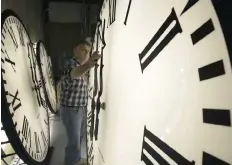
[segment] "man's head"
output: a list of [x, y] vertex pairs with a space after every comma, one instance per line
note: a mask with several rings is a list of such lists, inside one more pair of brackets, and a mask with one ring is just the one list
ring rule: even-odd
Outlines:
[[86, 62], [89, 59], [90, 55], [91, 45], [86, 41], [84, 40], [79, 42], [74, 46], [74, 50], [73, 48], [75, 58], [82, 64]]

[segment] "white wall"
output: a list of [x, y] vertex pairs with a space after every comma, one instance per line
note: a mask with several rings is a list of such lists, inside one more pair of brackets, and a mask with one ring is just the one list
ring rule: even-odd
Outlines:
[[[187, 0], [149, 0], [145, 1], [137, 0], [132, 1], [127, 23], [127, 26], [123, 25], [129, 0], [125, 1], [117, 1], [116, 16], [116, 21], [106, 29], [105, 36], [107, 46], [104, 50], [104, 67], [103, 71], [104, 81], [103, 95], [100, 100], [106, 103], [106, 110], [101, 110], [100, 117], [99, 140], [93, 142], [94, 148], [94, 165], [106, 164], [107, 165], [120, 165], [124, 164], [133, 165], [140, 165], [145, 164], [141, 159], [144, 126], [156, 136], [181, 155], [189, 162], [194, 161], [196, 165], [200, 165], [205, 158], [203, 152], [208, 153], [211, 158], [215, 157], [228, 163], [232, 164], [232, 145], [231, 141], [232, 137], [232, 130], [231, 126], [225, 126], [218, 124], [203, 123], [203, 108], [212, 109], [218, 109], [219, 113], [224, 109], [228, 112], [226, 117], [231, 123], [232, 95], [232, 86], [231, 65], [229, 60], [229, 56], [225, 41], [219, 21], [211, 1], [199, 1], [190, 9], [181, 15], [182, 12], [187, 3]], [[183, 32], [177, 34], [172, 41], [170, 41], [142, 73], [139, 59], [139, 55], [159, 29], [171, 12], [173, 7]], [[199, 76], [199, 68], [213, 63], [223, 59], [223, 66], [225, 74], [204, 81], [200, 81]], [[191, 38], [191, 34], [211, 18], [215, 30], [193, 46]], [[172, 158], [168, 156], [145, 137], [145, 141], [168, 162], [172, 165], [176, 164]], [[156, 43], [147, 54], [145, 58], [154, 50], [177, 22], [173, 22]], [[109, 13], [108, 6], [109, 0], [104, 2], [101, 18], [107, 20]], [[143, 151], [153, 164], [157, 164], [157, 161], [145, 151]], [[91, 74], [91, 88], [93, 85], [93, 68]], [[88, 113], [91, 109], [91, 100], [89, 100]], [[92, 142], [88, 139], [89, 152]], [[211, 68], [210, 73], [215, 72]]]

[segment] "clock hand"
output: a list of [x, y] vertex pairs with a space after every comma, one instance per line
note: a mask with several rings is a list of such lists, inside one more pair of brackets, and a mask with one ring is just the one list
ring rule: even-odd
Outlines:
[[[88, 123], [90, 123], [90, 137], [91, 141], [93, 140], [94, 126], [95, 109], [96, 105], [95, 104], [95, 98], [97, 94], [98, 86], [97, 70], [99, 65], [97, 63], [94, 67], [94, 86], [93, 95], [91, 103], [91, 110], [89, 114], [88, 115]], [[98, 35], [97, 33], [96, 47], [96, 51], [98, 51]], [[91, 47], [91, 53], [89, 54], [92, 54], [93, 48], [93, 47], [92, 45]], [[99, 23], [97, 26], [97, 30], [99, 27]], [[93, 45], [94, 41], [93, 40], [92, 44]]]
[[[101, 49], [101, 55], [102, 53], [100, 64], [100, 89], [98, 93], [97, 103], [96, 108], [97, 112], [96, 117], [95, 132], [94, 131], [95, 139], [96, 140], [98, 139], [98, 135], [99, 121], [99, 115], [101, 107], [101, 103], [100, 99], [102, 95], [103, 91], [103, 66], [104, 68], [103, 61], [103, 51], [106, 45], [105, 40], [105, 36], [104, 38], [105, 32], [105, 18], [103, 22], [102, 33], [102, 37], [100, 37], [101, 41], [103, 45]], [[98, 30], [98, 34], [100, 34], [99, 28]], [[100, 22], [102, 23], [101, 19]]]

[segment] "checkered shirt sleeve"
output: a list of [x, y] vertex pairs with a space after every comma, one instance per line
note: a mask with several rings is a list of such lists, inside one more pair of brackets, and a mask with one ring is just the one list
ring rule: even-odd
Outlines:
[[66, 63], [62, 72], [61, 86], [61, 90], [60, 101], [61, 105], [72, 106], [85, 106], [87, 105], [88, 93], [87, 87], [87, 83], [84, 77], [76, 78], [71, 78], [70, 74], [72, 69], [78, 66], [79, 66], [79, 64], [75, 59], [71, 59]]

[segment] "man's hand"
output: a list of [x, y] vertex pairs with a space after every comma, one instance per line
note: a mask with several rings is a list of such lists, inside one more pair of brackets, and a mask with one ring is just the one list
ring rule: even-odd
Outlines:
[[72, 70], [70, 74], [71, 76], [71, 78], [77, 78], [84, 75], [84, 74], [97, 64], [97, 62], [101, 57], [101, 56], [98, 52], [94, 52], [93, 54], [87, 62], [83, 65], [77, 67], [73, 69]]
[[96, 51], [95, 51], [90, 58], [86, 63], [91, 69], [98, 61], [101, 57], [101, 55]]

